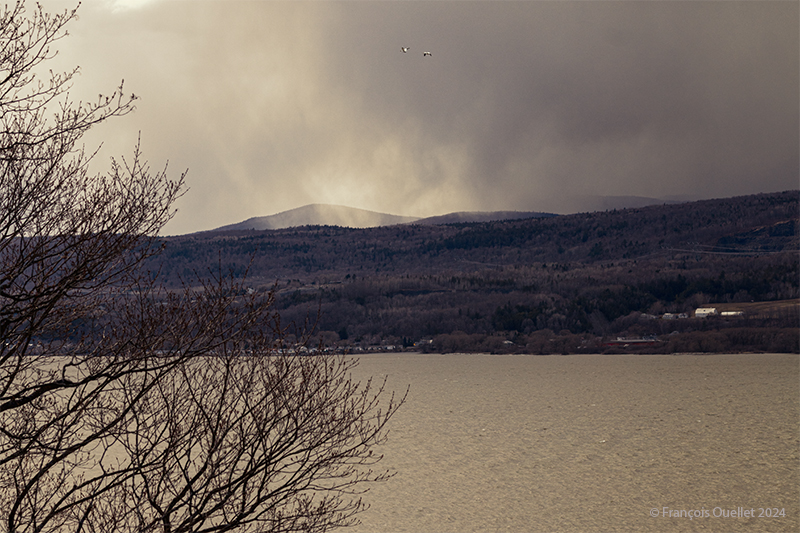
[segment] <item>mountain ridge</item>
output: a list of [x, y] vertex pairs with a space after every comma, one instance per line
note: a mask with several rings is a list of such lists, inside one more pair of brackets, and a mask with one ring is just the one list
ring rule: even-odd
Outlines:
[[466, 223], [494, 222], [505, 221], [518, 220], [530, 218], [542, 218], [560, 216], [555, 214], [530, 211], [493, 211], [489, 212], [475, 211], [464, 211], [423, 218], [414, 221], [413, 224], [428, 225], [436, 225]]
[[[732, 352], [739, 351], [797, 352], [799, 206], [800, 191], [793, 191], [541, 218], [458, 224], [406, 224], [364, 229], [316, 226], [263, 231], [213, 232], [163, 238], [163, 252], [144, 265], [166, 288], [183, 287], [194, 273], [212, 272], [242, 280], [250, 291], [275, 295], [275, 308], [284, 324], [301, 324], [318, 315], [314, 345], [374, 347], [419, 345], [433, 351], [549, 353], [597, 353], [610, 349], [603, 342], [621, 337], [658, 337], [659, 343], [649, 349], [664, 352]], [[706, 306], [743, 313], [739, 318], [691, 319], [696, 308]], [[766, 302], [766, 310], [751, 307]]]
[[316, 225], [362, 228], [385, 226], [411, 222], [419, 218], [387, 214], [362, 209], [326, 204], [310, 204], [305, 206], [284, 211], [272, 215], [257, 217], [253, 217], [238, 223], [222, 226], [212, 230], [212, 232], [247, 230], [258, 230], [283, 229], [293, 227]]
[[750, 253], [769, 254], [789, 248], [796, 250], [798, 191], [775, 193], [622, 210], [467, 224], [403, 224], [362, 229], [320, 225], [261, 231], [247, 230], [197, 233], [163, 238], [167, 248], [157, 261], [163, 265], [162, 273], [167, 277], [183, 272], [202, 271], [207, 268], [206, 259], [224, 251], [223, 261], [236, 272], [256, 257], [248, 275], [272, 280], [288, 276], [295, 278], [337, 276], [343, 272], [377, 272], [460, 271], [471, 265], [526, 265], [551, 262], [585, 264], [601, 261], [634, 261], [638, 258], [687, 253], [693, 257], [708, 251], [745, 256]]
[[241, 222], [222, 226], [208, 231], [219, 232], [250, 230], [262, 231], [307, 226], [333, 226], [363, 229], [367, 228], [407, 224], [433, 225], [455, 223], [485, 222], [543, 217], [558, 216], [554, 214], [529, 211], [463, 211], [428, 217], [402, 216], [331, 204], [308, 204], [308, 205], [266, 216], [252, 217]]
[[[460, 223], [475, 223], [550, 217], [571, 214], [550, 212], [505, 210], [491, 211], [460, 211], [439, 215], [424, 217], [397, 215], [333, 204], [313, 203], [307, 205], [264, 216], [252, 217], [237, 223], [225, 225], [198, 233], [250, 230], [262, 231], [307, 226], [336, 226], [362, 229], [403, 224], [438, 225]], [[615, 209], [638, 208], [650, 205], [683, 203], [687, 199], [641, 197], [637, 196], [586, 196], [580, 197], [580, 205], [576, 204], [569, 210], [576, 212], [594, 212], [607, 211]]]

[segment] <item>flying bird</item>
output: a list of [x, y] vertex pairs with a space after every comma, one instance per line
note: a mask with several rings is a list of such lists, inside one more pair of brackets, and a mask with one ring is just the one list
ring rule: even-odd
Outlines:
[[405, 53], [411, 48], [408, 47], [401, 47], [402, 52]]
[[432, 56], [432, 53], [430, 52], [423, 52], [423, 56]]

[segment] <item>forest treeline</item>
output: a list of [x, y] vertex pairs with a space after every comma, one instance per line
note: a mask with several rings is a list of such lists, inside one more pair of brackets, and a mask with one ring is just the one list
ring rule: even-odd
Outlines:
[[[317, 322], [314, 341], [328, 347], [373, 348], [390, 346], [421, 350], [546, 353], [592, 352], [613, 350], [686, 351], [800, 351], [797, 308], [799, 274], [798, 190], [725, 199], [524, 220], [432, 226], [404, 225], [365, 229], [314, 226], [279, 230], [205, 233], [166, 238], [160, 264], [151, 265], [169, 287], [196, 272], [217, 271], [247, 278], [251, 290], [274, 290], [283, 322], [303, 324], [308, 317]], [[747, 311], [729, 318], [694, 319], [694, 310], [706, 304], [783, 302], [757, 314]], [[654, 344], [627, 346], [608, 342], [619, 337], [658, 339]]]

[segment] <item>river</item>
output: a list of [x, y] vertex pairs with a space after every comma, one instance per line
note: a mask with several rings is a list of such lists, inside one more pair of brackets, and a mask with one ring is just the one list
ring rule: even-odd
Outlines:
[[379, 354], [362, 356], [354, 377], [386, 376], [389, 388], [400, 392], [411, 385], [407, 402], [391, 422], [388, 443], [377, 450], [385, 455], [381, 466], [398, 472], [390, 481], [374, 485], [364, 498], [372, 506], [360, 516], [362, 524], [347, 531], [382, 533], [400, 532], [677, 531], [798, 531], [800, 527], [800, 358], [796, 355], [599, 355], [531, 356]]

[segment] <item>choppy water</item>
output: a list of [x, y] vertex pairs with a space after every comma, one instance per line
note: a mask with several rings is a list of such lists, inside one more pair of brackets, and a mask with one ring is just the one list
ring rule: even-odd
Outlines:
[[[382, 465], [398, 472], [389, 482], [374, 486], [365, 497], [372, 507], [361, 516], [362, 523], [351, 532], [616, 531], [798, 531], [800, 510], [800, 358], [795, 355], [676, 355], [519, 356], [394, 354], [362, 356], [356, 377], [388, 375], [389, 388], [400, 391], [411, 385], [408, 401], [393, 421]], [[743, 516], [753, 508], [754, 517]]]

